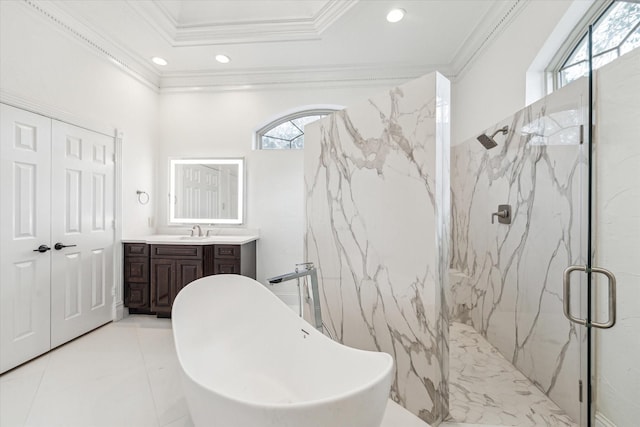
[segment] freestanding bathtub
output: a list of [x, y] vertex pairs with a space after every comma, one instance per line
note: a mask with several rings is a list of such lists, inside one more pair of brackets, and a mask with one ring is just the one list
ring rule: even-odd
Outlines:
[[173, 305], [172, 318], [174, 339], [182, 374], [184, 392], [194, 424], [198, 427], [379, 427], [382, 420], [389, 394], [393, 364], [392, 357], [385, 353], [363, 351], [344, 346], [329, 339], [298, 316], [259, 282], [240, 275], [215, 275], [196, 280], [180, 291]]

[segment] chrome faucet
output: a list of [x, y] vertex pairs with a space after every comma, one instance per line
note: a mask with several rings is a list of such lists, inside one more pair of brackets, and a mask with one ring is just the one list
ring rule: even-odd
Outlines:
[[[299, 279], [306, 276], [310, 276], [312, 292], [314, 317], [315, 328], [322, 332], [323, 332], [323, 326], [320, 303], [317, 275], [317, 271], [312, 262], [305, 262], [307, 263], [296, 264], [296, 268], [294, 272], [289, 273], [267, 279], [269, 283], [273, 285], [295, 279]], [[304, 302], [303, 293], [299, 285], [300, 307], [301, 307], [300, 316], [303, 316], [302, 307]]]
[[[200, 225], [197, 224], [193, 226], [191, 230], [191, 236], [193, 237], [198, 236], [196, 237], [200, 237], [204, 234], [202, 234], [202, 230]], [[197, 229], [197, 234], [195, 234], [195, 233]]]

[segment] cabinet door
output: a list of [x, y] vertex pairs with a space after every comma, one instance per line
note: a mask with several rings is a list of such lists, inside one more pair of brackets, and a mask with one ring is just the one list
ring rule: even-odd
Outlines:
[[189, 283], [199, 278], [203, 277], [203, 270], [202, 261], [196, 260], [176, 260], [177, 274], [177, 281], [176, 279], [177, 287], [177, 292]]
[[170, 313], [171, 306], [176, 294], [176, 261], [168, 259], [151, 259], [151, 310], [160, 313]]

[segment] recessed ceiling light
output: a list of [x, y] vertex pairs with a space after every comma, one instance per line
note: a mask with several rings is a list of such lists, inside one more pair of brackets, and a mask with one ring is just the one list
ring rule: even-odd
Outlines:
[[397, 9], [393, 9], [388, 13], [386, 18], [388, 22], [393, 23], [399, 22], [400, 21], [404, 18], [405, 14], [406, 13], [404, 9], [398, 8]]
[[155, 64], [163, 66], [165, 66], [169, 63], [163, 58], [159, 57], [153, 57], [152, 60]]
[[221, 63], [225, 64], [230, 62], [230, 58], [228, 56], [221, 54], [219, 54], [215, 56], [215, 59], [220, 63]]

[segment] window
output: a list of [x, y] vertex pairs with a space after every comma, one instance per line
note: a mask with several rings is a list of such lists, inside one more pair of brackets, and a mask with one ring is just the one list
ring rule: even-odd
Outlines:
[[271, 123], [257, 131], [257, 148], [265, 150], [276, 149], [300, 149], [304, 148], [304, 126], [325, 116], [337, 110], [331, 109], [315, 109], [298, 112], [281, 118]]
[[[593, 23], [593, 44], [592, 48], [593, 58], [593, 69], [598, 68], [612, 61], [618, 57], [640, 46], [640, 3], [636, 0], [616, 0], [609, 3], [607, 7], [586, 25]], [[571, 50], [569, 55], [561, 64], [557, 72], [557, 86], [561, 87], [588, 74], [588, 35], [583, 31], [580, 38]]]

